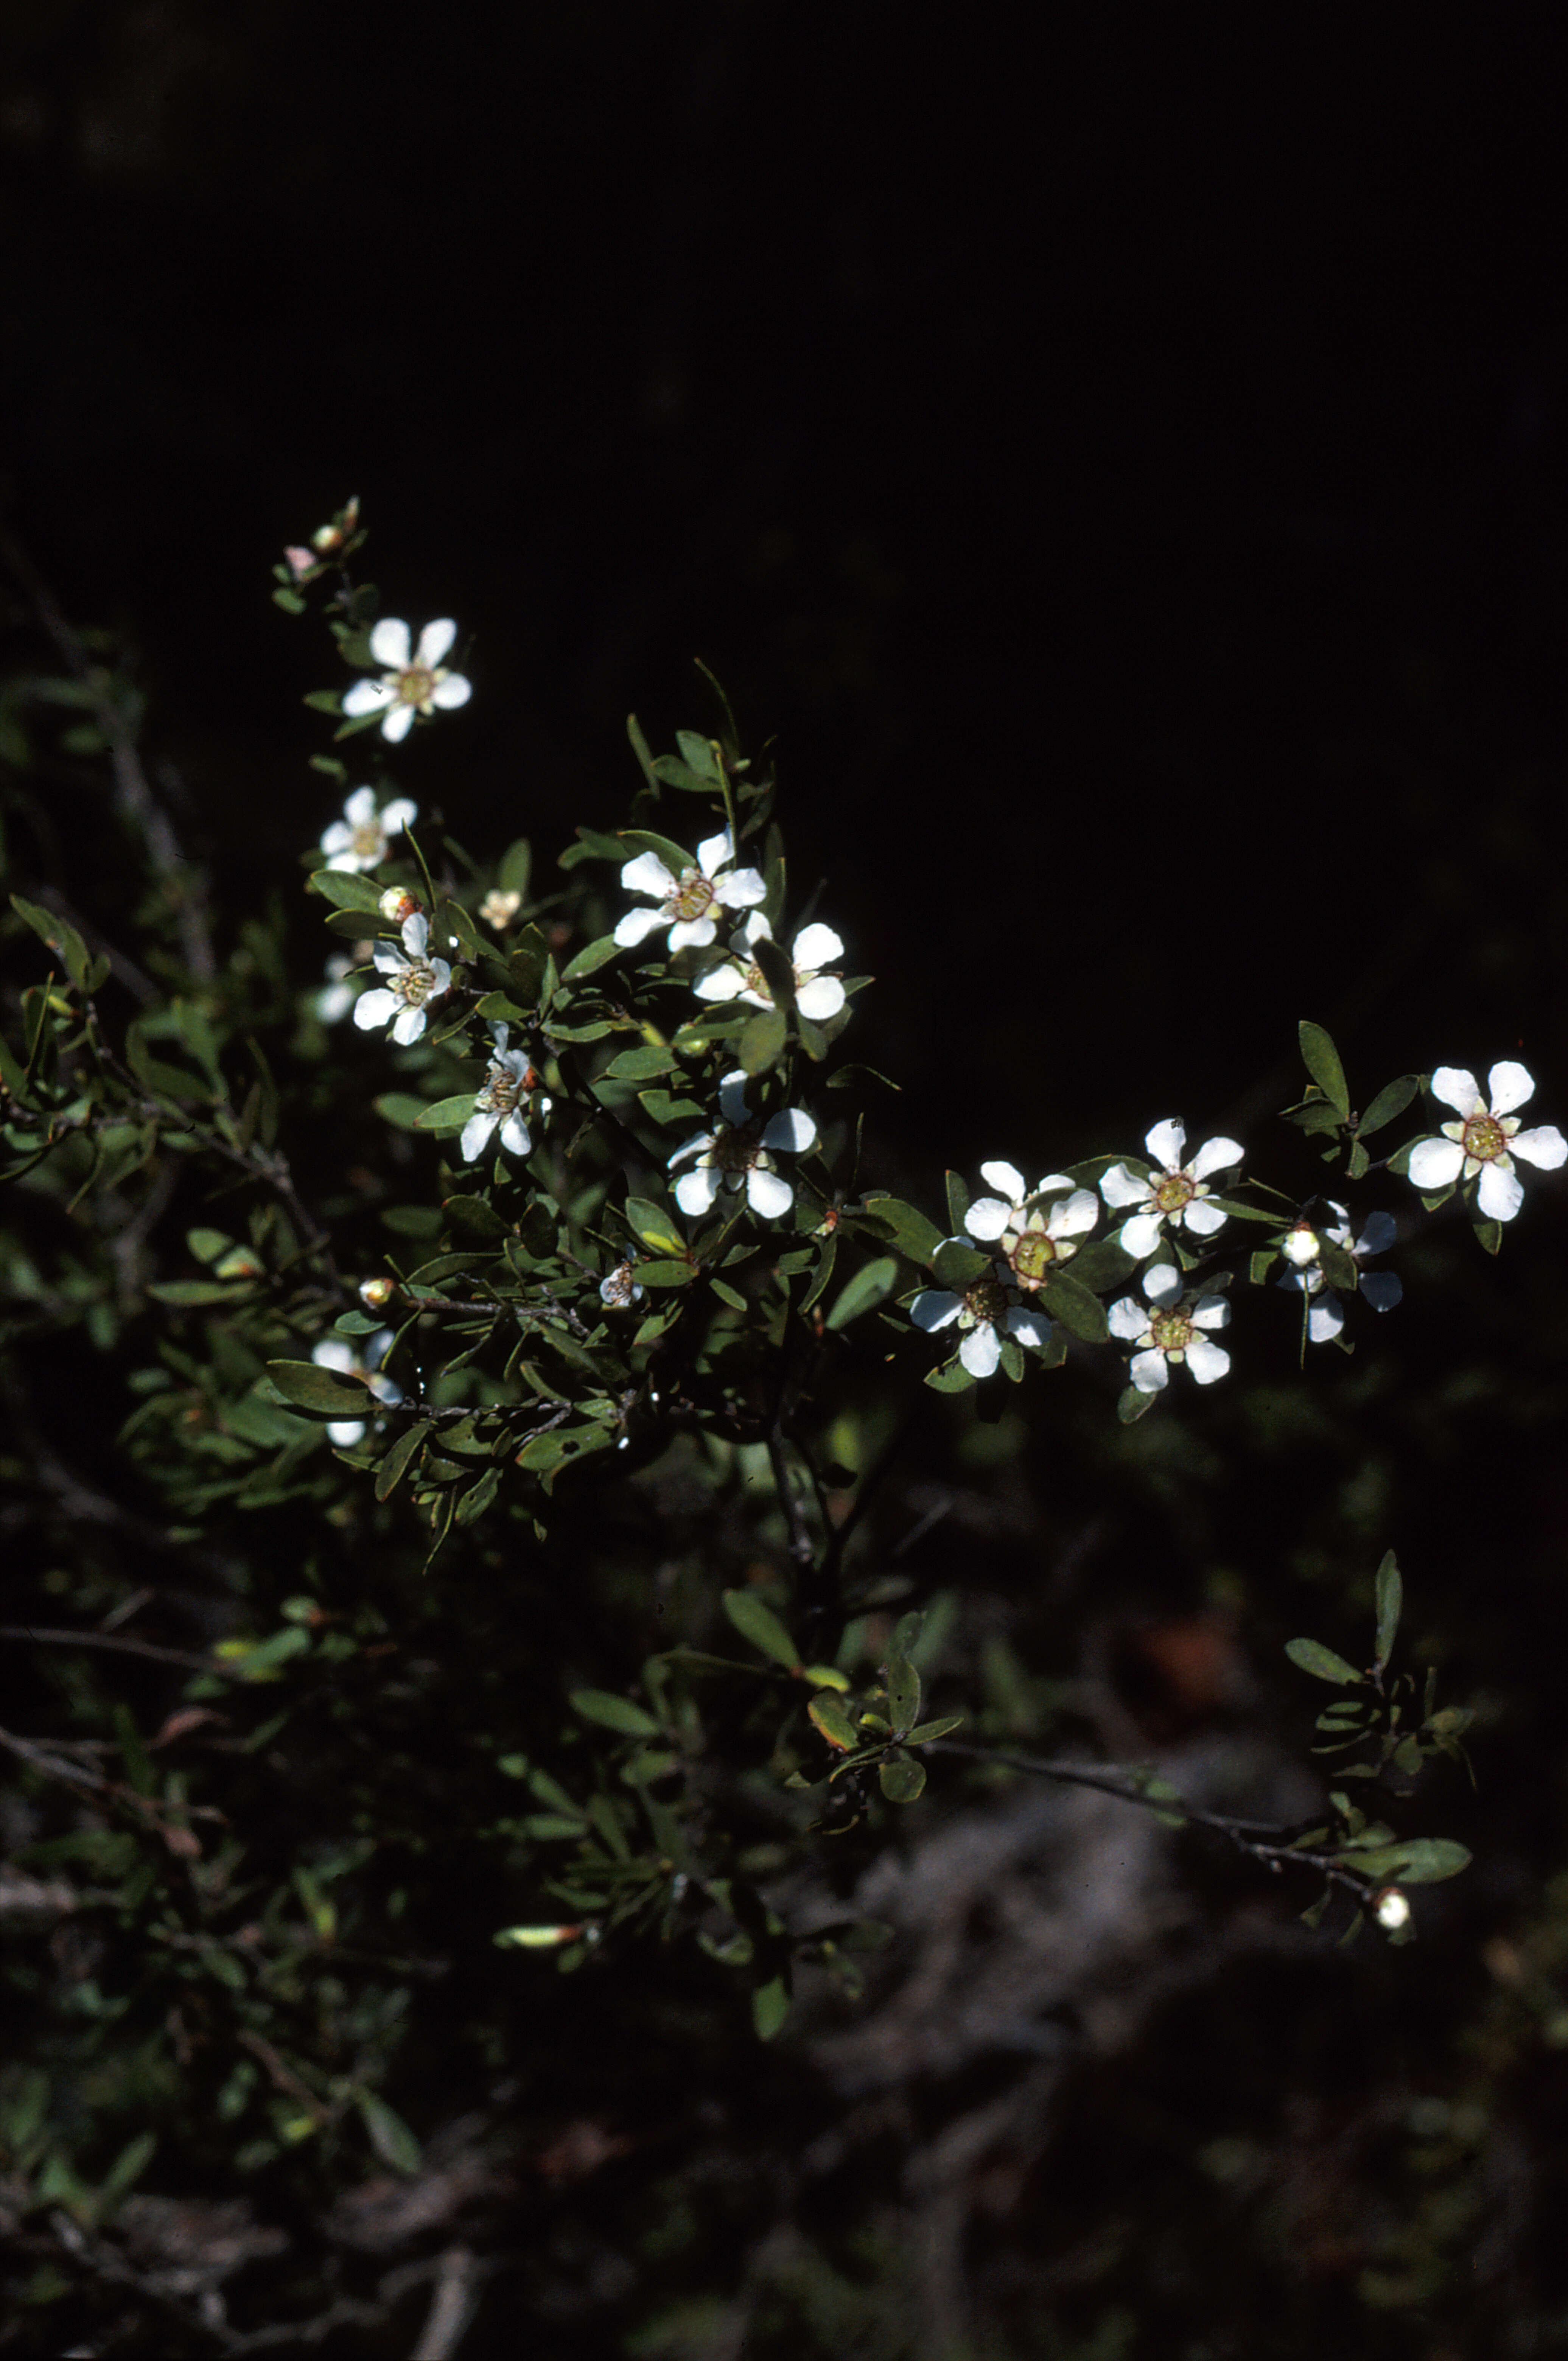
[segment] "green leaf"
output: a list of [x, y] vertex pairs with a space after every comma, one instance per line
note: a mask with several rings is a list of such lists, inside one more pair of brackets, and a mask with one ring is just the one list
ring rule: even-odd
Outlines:
[[579, 1688], [569, 1692], [569, 1703], [583, 1718], [624, 1735], [652, 1738], [660, 1734], [660, 1724], [644, 1709], [620, 1696], [591, 1688]]
[[77, 930], [49, 911], [13, 893], [10, 897], [12, 906], [47, 947], [60, 958], [71, 983], [80, 990], [85, 990], [90, 961], [85, 943]]
[[992, 1258], [963, 1239], [953, 1237], [942, 1241], [932, 1256], [931, 1269], [942, 1288], [961, 1293], [991, 1269]]
[[978, 1382], [956, 1357], [951, 1361], [927, 1372], [924, 1379], [925, 1384], [933, 1389], [945, 1393], [956, 1393], [971, 1389]]
[[898, 1283], [899, 1265], [892, 1256], [875, 1258], [850, 1278], [838, 1296], [824, 1323], [828, 1330], [840, 1331], [850, 1322], [887, 1300]]
[[1376, 1880], [1407, 1884], [1439, 1883], [1458, 1874], [1470, 1865], [1472, 1856], [1464, 1846], [1447, 1839], [1423, 1838], [1366, 1850], [1347, 1850], [1342, 1856], [1347, 1865]]
[[419, 1422], [414, 1424], [390, 1446], [378, 1467], [374, 1487], [376, 1498], [384, 1501], [392, 1493], [430, 1430], [428, 1422]]
[[640, 1240], [662, 1255], [684, 1257], [685, 1246], [673, 1215], [666, 1210], [650, 1201], [635, 1196], [628, 1196], [623, 1209], [628, 1224]]
[[626, 1049], [613, 1058], [604, 1071], [606, 1079], [647, 1082], [672, 1071], [678, 1062], [674, 1054], [667, 1046], [646, 1045]]
[[1101, 1300], [1068, 1273], [1054, 1273], [1037, 1301], [1078, 1338], [1089, 1342], [1102, 1342], [1109, 1334], [1106, 1314]]
[[921, 1691], [920, 1675], [896, 1633], [889, 1650], [886, 1667], [886, 1681], [889, 1716], [893, 1728], [902, 1734], [913, 1728], [918, 1717]]
[[753, 2029], [758, 2038], [764, 2041], [773, 2039], [782, 2028], [788, 2014], [789, 1995], [785, 1979], [780, 1974], [752, 1989], [751, 2010]]
[[851, 1218], [856, 1228], [865, 1226], [891, 1235], [892, 1241], [912, 1260], [927, 1268], [943, 1235], [930, 1219], [916, 1207], [893, 1196], [880, 1196], [865, 1200]]
[[365, 1383], [312, 1362], [277, 1360], [267, 1363], [267, 1375], [285, 1400], [315, 1414], [335, 1418], [367, 1418], [374, 1405]]
[[965, 1715], [958, 1714], [939, 1718], [919, 1725], [909, 1731], [907, 1742], [912, 1745], [930, 1742], [946, 1735], [964, 1722]]
[[799, 1669], [799, 1653], [784, 1625], [769, 1608], [751, 1591], [729, 1589], [722, 1593], [723, 1609], [732, 1626], [758, 1650], [792, 1672]]
[[655, 1289], [683, 1286], [690, 1284], [696, 1275], [695, 1267], [689, 1259], [670, 1257], [641, 1260], [636, 1265], [636, 1280], [643, 1286]]
[[1304, 1019], [1298, 1027], [1301, 1053], [1309, 1072], [1342, 1120], [1349, 1120], [1350, 1100], [1342, 1063], [1333, 1041], [1323, 1028]]
[[1378, 1567], [1376, 1579], [1376, 1665], [1379, 1671], [1386, 1665], [1391, 1653], [1399, 1623], [1402, 1603], [1402, 1579], [1394, 1552], [1390, 1550], [1385, 1555]]
[[838, 1752], [845, 1752], [854, 1750], [861, 1742], [860, 1734], [849, 1712], [837, 1695], [830, 1692], [817, 1692], [807, 1704], [808, 1718], [827, 1742]]
[[717, 788], [720, 784], [720, 774], [717, 758], [711, 742], [695, 731], [677, 730], [676, 741], [683, 758], [692, 772], [706, 783]]
[[374, 1110], [387, 1122], [400, 1129], [413, 1130], [430, 1104], [410, 1093], [383, 1093], [373, 1100]]
[[1298, 1668], [1315, 1677], [1338, 1686], [1353, 1686], [1361, 1683], [1363, 1675], [1342, 1657], [1321, 1642], [1308, 1638], [1297, 1638], [1286, 1643], [1285, 1653]]
[[422, 1131], [447, 1135], [460, 1133], [476, 1111], [476, 1093], [469, 1092], [454, 1095], [422, 1106], [414, 1120], [414, 1127]]
[[339, 909], [378, 916], [384, 888], [358, 873], [334, 871], [324, 866], [313, 873], [308, 882], [309, 889]]
[[1419, 1076], [1407, 1074], [1398, 1078], [1378, 1091], [1362, 1116], [1357, 1127], [1358, 1137], [1365, 1137], [1384, 1126], [1405, 1110], [1416, 1099], [1420, 1087]]
[[616, 943], [613, 935], [608, 935], [592, 940], [573, 957], [562, 972], [563, 982], [574, 982], [593, 974], [607, 965], [618, 955], [620, 946]]
[[688, 792], [696, 792], [711, 796], [716, 793], [715, 783], [693, 771], [689, 766], [673, 757], [657, 757], [652, 763], [652, 774], [660, 783]]
[[957, 1172], [948, 1170], [945, 1178], [946, 1192], [952, 1235], [957, 1235], [963, 1233], [965, 1217], [970, 1201], [966, 1183]]
[[417, 2172], [422, 2154], [421, 2144], [406, 2122], [382, 2099], [371, 2092], [362, 2091], [356, 2093], [356, 2103], [377, 2157], [390, 2169], [406, 2176]]
[[919, 1761], [903, 1754], [894, 1754], [879, 1766], [879, 1782], [883, 1796], [893, 1804], [907, 1804], [918, 1799], [927, 1783], [926, 1767]]
[[745, 1027], [740, 1038], [737, 1053], [740, 1066], [747, 1075], [757, 1075], [771, 1069], [783, 1054], [787, 1039], [787, 1019], [782, 1010], [774, 1008], [757, 1013]]
[[476, 1482], [459, 1499], [455, 1513], [455, 1521], [459, 1525], [466, 1525], [474, 1521], [488, 1508], [494, 1499], [500, 1481], [500, 1470], [493, 1466], [480, 1476]]
[[514, 892], [526, 898], [531, 879], [532, 861], [531, 844], [527, 839], [514, 840], [502, 854], [497, 873], [497, 884], [502, 892]]

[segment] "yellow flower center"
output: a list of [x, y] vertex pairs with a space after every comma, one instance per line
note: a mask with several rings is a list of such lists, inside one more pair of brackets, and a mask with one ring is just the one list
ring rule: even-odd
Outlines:
[[432, 668], [416, 664], [404, 668], [395, 677], [395, 693], [397, 701], [424, 710], [429, 709], [433, 690], [439, 676]]
[[477, 1104], [484, 1110], [506, 1116], [515, 1111], [524, 1096], [528, 1086], [528, 1074], [519, 1076], [510, 1066], [495, 1061], [488, 1070], [485, 1084], [477, 1096]]
[[999, 1325], [1004, 1318], [1008, 1306], [1006, 1290], [993, 1276], [986, 1275], [978, 1279], [964, 1294], [960, 1326]]
[[711, 881], [698, 869], [689, 868], [684, 871], [667, 906], [678, 921], [689, 923], [701, 919], [707, 914], [717, 899], [715, 888]]
[[1052, 1239], [1043, 1228], [1026, 1228], [1018, 1237], [1009, 1255], [1011, 1266], [1021, 1285], [1028, 1289], [1038, 1289], [1055, 1260], [1065, 1258], [1071, 1249]]
[[433, 968], [429, 961], [421, 960], [411, 963], [394, 975], [390, 980], [389, 988], [410, 1006], [421, 1006], [439, 991]]
[[1165, 1173], [1153, 1187], [1153, 1202], [1157, 1212], [1168, 1215], [1179, 1213], [1199, 1193], [1198, 1186], [1185, 1172]]
[[1481, 1113], [1469, 1117], [1464, 1125], [1462, 1143], [1465, 1155], [1482, 1162], [1496, 1160], [1507, 1152], [1508, 1137], [1499, 1122], [1490, 1113]]
[[379, 820], [377, 817], [356, 827], [352, 829], [352, 850], [356, 858], [367, 863], [378, 863], [385, 854], [385, 840]]
[[1181, 1353], [1190, 1345], [1193, 1335], [1193, 1324], [1190, 1316], [1179, 1311], [1157, 1311], [1150, 1320], [1150, 1333], [1154, 1345], [1168, 1356]]

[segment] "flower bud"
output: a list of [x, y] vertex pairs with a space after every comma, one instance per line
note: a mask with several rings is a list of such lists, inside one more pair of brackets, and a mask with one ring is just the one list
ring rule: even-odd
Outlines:
[[389, 1302], [396, 1291], [395, 1283], [389, 1279], [380, 1277], [361, 1281], [357, 1292], [367, 1310], [379, 1312]]
[[408, 918], [420, 911], [421, 906], [417, 899], [401, 887], [393, 886], [387, 889], [380, 897], [378, 906], [381, 916], [390, 922], [400, 927]]
[[1407, 1926], [1411, 1916], [1409, 1904], [1404, 1893], [1397, 1887], [1389, 1886], [1380, 1890], [1373, 1901], [1374, 1914], [1379, 1926], [1388, 1932], [1397, 1932]]
[[1317, 1235], [1307, 1222], [1301, 1221], [1297, 1223], [1282, 1242], [1282, 1251], [1287, 1260], [1299, 1270], [1320, 1259], [1321, 1243]]

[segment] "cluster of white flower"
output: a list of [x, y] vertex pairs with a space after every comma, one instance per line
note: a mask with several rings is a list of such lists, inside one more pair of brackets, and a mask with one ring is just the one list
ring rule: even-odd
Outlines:
[[[394, 1330], [386, 1327], [363, 1337], [356, 1345], [349, 1339], [334, 1335], [323, 1338], [313, 1348], [313, 1362], [341, 1375], [362, 1378], [374, 1400], [389, 1406], [400, 1403], [404, 1396], [396, 1383], [380, 1373], [380, 1365], [394, 1341]], [[346, 1449], [360, 1442], [367, 1431], [367, 1420], [339, 1420], [329, 1422], [326, 1432], [332, 1443]]]
[[[1156, 1394], [1182, 1364], [1205, 1387], [1227, 1373], [1230, 1356], [1212, 1337], [1231, 1317], [1223, 1294], [1190, 1288], [1171, 1257], [1178, 1233], [1190, 1244], [1213, 1237], [1229, 1217], [1213, 1184], [1245, 1158], [1240, 1142], [1216, 1135], [1187, 1157], [1185, 1125], [1168, 1117], [1146, 1134], [1146, 1166], [1118, 1160], [1104, 1170], [1097, 1193], [1058, 1170], [1029, 1186], [1017, 1166], [996, 1160], [980, 1168], [991, 1191], [968, 1204], [963, 1244], [995, 1250], [967, 1287], [920, 1289], [907, 1303], [913, 1324], [928, 1334], [957, 1331], [959, 1364], [974, 1378], [989, 1378], [1002, 1364], [1005, 1339], [1041, 1351], [1054, 1334], [1043, 1306], [1054, 1277], [1080, 1251], [1104, 1206], [1120, 1218], [1112, 1237], [1142, 1271], [1142, 1299], [1128, 1293], [1107, 1307], [1109, 1333], [1132, 1348], [1128, 1376], [1137, 1393]], [[621, 885], [649, 905], [626, 910], [612, 930], [616, 946], [634, 949], [663, 931], [669, 953], [711, 950], [725, 918], [746, 912], [723, 950], [691, 980], [699, 999], [772, 1011], [782, 971], [758, 950], [774, 939], [762, 908], [767, 886], [755, 867], [738, 867], [734, 835], [726, 826], [674, 867], [655, 850], [641, 851], [621, 867]], [[1552, 1170], [1568, 1159], [1568, 1144], [1553, 1126], [1522, 1132], [1516, 1111], [1534, 1092], [1531, 1075], [1511, 1060], [1492, 1067], [1485, 1096], [1469, 1071], [1438, 1067], [1428, 1087], [1458, 1118], [1412, 1144], [1405, 1159], [1411, 1182], [1427, 1194], [1474, 1182], [1481, 1215], [1494, 1223], [1512, 1220], [1523, 1198], [1515, 1159]], [[733, 1196], [762, 1220], [783, 1220], [795, 1197], [774, 1159], [808, 1151], [818, 1138], [812, 1116], [787, 1105], [764, 1117], [747, 1105], [747, 1074], [736, 1070], [719, 1079], [718, 1121], [683, 1142], [666, 1159], [681, 1212], [699, 1219]], [[1277, 1242], [1289, 1268], [1279, 1283], [1306, 1296], [1309, 1338], [1327, 1342], [1344, 1329], [1345, 1307], [1324, 1266], [1325, 1250], [1342, 1285], [1349, 1257], [1360, 1294], [1379, 1312], [1402, 1300], [1398, 1277], [1358, 1268], [1395, 1243], [1394, 1217], [1374, 1211], [1354, 1233], [1347, 1206], [1329, 1200], [1330, 1221], [1317, 1227], [1303, 1213]], [[456, 636], [450, 618], [425, 626], [414, 649], [407, 624], [387, 618], [370, 634], [370, 652], [383, 675], [354, 684], [342, 701], [351, 718], [380, 714], [384, 737], [401, 740], [417, 716], [466, 704], [470, 683], [443, 666]], [[402, 955], [381, 942], [372, 955], [382, 982], [352, 1003], [355, 1024], [366, 1029], [387, 1024], [400, 1046], [417, 1042], [452, 977], [447, 961], [429, 956], [427, 919], [410, 896], [390, 888], [383, 914], [401, 923]], [[531, 1118], [550, 1112], [539, 1072], [496, 1023], [491, 1060], [459, 1142], [465, 1160], [475, 1162], [493, 1141], [515, 1158], [532, 1152]], [[373, 788], [360, 786], [320, 840], [330, 870], [363, 873], [385, 861], [389, 840], [418, 816], [407, 797], [378, 807]], [[843, 942], [830, 927], [816, 921], [798, 930], [786, 953], [795, 1010], [810, 1024], [827, 1024], [844, 1011]], [[331, 1338], [315, 1349], [324, 1366], [364, 1373], [391, 1339], [389, 1331], [367, 1343], [363, 1363], [346, 1343]], [[598, 1281], [607, 1309], [628, 1310], [643, 1293], [629, 1257]], [[346, 961], [334, 960], [317, 1010], [331, 1018], [349, 1005]], [[521, 896], [494, 890], [480, 915], [499, 931], [516, 917]], [[336, 1440], [358, 1440], [364, 1425], [342, 1421], [329, 1430]], [[389, 1379], [366, 1379], [382, 1401], [401, 1399]]]

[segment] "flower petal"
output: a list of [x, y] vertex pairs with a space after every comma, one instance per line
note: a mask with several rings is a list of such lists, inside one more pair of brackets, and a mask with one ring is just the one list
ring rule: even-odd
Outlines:
[[1230, 1355], [1203, 1337], [1195, 1337], [1187, 1348], [1187, 1361], [1194, 1378], [1200, 1385], [1208, 1385], [1223, 1377], [1230, 1369]]
[[743, 1126], [749, 1118], [745, 1094], [746, 1076], [742, 1070], [731, 1071], [720, 1079], [718, 1088], [720, 1110], [725, 1122], [733, 1127]]
[[340, 704], [342, 711], [352, 718], [359, 718], [370, 713], [381, 711], [392, 703], [394, 690], [384, 682], [362, 678], [350, 686], [344, 695]]
[[1160, 1242], [1161, 1220], [1157, 1213], [1151, 1213], [1135, 1216], [1124, 1224], [1117, 1235], [1117, 1239], [1123, 1249], [1135, 1259], [1141, 1260], [1153, 1253]]
[[727, 961], [695, 981], [693, 988], [696, 995], [709, 1001], [722, 1002], [733, 999], [741, 994], [745, 985], [745, 972], [731, 961]]
[[1175, 1267], [1168, 1263], [1157, 1263], [1147, 1269], [1143, 1278], [1144, 1290], [1151, 1303], [1162, 1308], [1178, 1300], [1182, 1292], [1182, 1279]]
[[779, 1219], [788, 1212], [793, 1202], [794, 1189], [777, 1174], [753, 1165], [748, 1171], [746, 1178], [746, 1191], [751, 1209], [765, 1219]]
[[1486, 1103], [1481, 1094], [1475, 1077], [1469, 1071], [1443, 1066], [1435, 1070], [1431, 1080], [1431, 1094], [1465, 1117], [1486, 1110]]
[[717, 1168], [705, 1164], [682, 1176], [675, 1185], [674, 1193], [677, 1203], [688, 1216], [701, 1216], [710, 1210], [718, 1192], [721, 1179]]
[[395, 994], [384, 989], [373, 989], [361, 994], [353, 1006], [353, 1020], [359, 1029], [374, 1029], [390, 1021], [402, 1005]]
[[327, 1423], [326, 1431], [330, 1441], [338, 1448], [350, 1448], [362, 1439], [367, 1430], [366, 1422], [332, 1421]]
[[1193, 1158], [1188, 1169], [1193, 1178], [1201, 1180], [1216, 1171], [1240, 1163], [1244, 1160], [1245, 1151], [1241, 1144], [1225, 1136], [1217, 1136], [1203, 1143]]
[[417, 661], [422, 666], [433, 669], [441, 664], [453, 645], [456, 636], [457, 627], [454, 618], [443, 618], [428, 622], [422, 631], [418, 643]]
[[1100, 1192], [1108, 1205], [1115, 1209], [1149, 1201], [1151, 1193], [1150, 1184], [1135, 1174], [1124, 1164], [1118, 1163], [1108, 1168], [1099, 1182]]
[[666, 1169], [673, 1170], [677, 1164], [700, 1152], [710, 1149], [714, 1144], [714, 1134], [709, 1130], [691, 1137], [678, 1147], [668, 1158]]
[[815, 1144], [817, 1135], [815, 1120], [801, 1110], [786, 1109], [776, 1114], [765, 1126], [762, 1134], [762, 1146], [770, 1149], [782, 1149], [795, 1153], [804, 1152]]
[[981, 1176], [1006, 1201], [1008, 1208], [1024, 1201], [1028, 1193], [1024, 1175], [1017, 1168], [1003, 1159], [981, 1164]]
[[1184, 1123], [1172, 1117], [1157, 1123], [1146, 1137], [1146, 1147], [1152, 1159], [1165, 1170], [1179, 1170], [1186, 1135]]
[[1513, 1112], [1533, 1095], [1535, 1085], [1534, 1079], [1519, 1062], [1505, 1060], [1494, 1065], [1489, 1072], [1488, 1081], [1492, 1114], [1501, 1115]]
[[493, 1111], [478, 1110], [473, 1115], [465, 1126], [460, 1137], [461, 1153], [465, 1160], [475, 1161], [481, 1155], [497, 1126], [499, 1118]]
[[1210, 1295], [1201, 1298], [1193, 1308], [1191, 1317], [1194, 1324], [1201, 1329], [1212, 1330], [1229, 1325], [1231, 1318], [1231, 1305], [1225, 1298]]
[[1396, 1242], [1397, 1225], [1392, 1215], [1385, 1210], [1377, 1210], [1368, 1215], [1352, 1251], [1358, 1257], [1368, 1257], [1384, 1253]]
[[1190, 1201], [1179, 1217], [1183, 1225], [1198, 1235], [1211, 1235], [1223, 1225], [1228, 1216], [1206, 1199], [1195, 1199]]
[[457, 709], [468, 702], [472, 695], [472, 686], [466, 676], [457, 674], [450, 674], [435, 684], [431, 692], [430, 702], [439, 709], [448, 710]]
[[1003, 1323], [1008, 1332], [1026, 1346], [1041, 1350], [1050, 1342], [1053, 1323], [1046, 1315], [1016, 1305], [1005, 1313]]
[[1343, 1306], [1337, 1295], [1329, 1290], [1321, 1299], [1311, 1306], [1308, 1317], [1308, 1338], [1313, 1343], [1330, 1341], [1343, 1331], [1344, 1321]]
[[522, 1159], [530, 1153], [532, 1146], [531, 1134], [519, 1111], [513, 1108], [501, 1126], [500, 1137], [502, 1146], [513, 1155]]
[[663, 928], [669, 923], [667, 914], [663, 908], [651, 907], [631, 910], [622, 916], [613, 930], [613, 939], [621, 949], [638, 946], [650, 935]]
[[1129, 1374], [1132, 1384], [1139, 1392], [1151, 1393], [1164, 1389], [1168, 1382], [1168, 1368], [1165, 1355], [1157, 1349], [1149, 1349], [1135, 1355], [1130, 1362]]
[[1555, 1170], [1562, 1166], [1568, 1156], [1568, 1143], [1556, 1126], [1543, 1126], [1514, 1135], [1509, 1143], [1509, 1152], [1540, 1169]]
[[704, 875], [711, 879], [718, 869], [732, 862], [734, 858], [734, 844], [729, 831], [727, 828], [699, 843], [697, 850], [697, 862]]
[[845, 950], [842, 941], [832, 928], [819, 921], [806, 926], [795, 938], [791, 951], [792, 960], [797, 968], [814, 972], [842, 958]]
[[1500, 1163], [1489, 1160], [1482, 1166], [1477, 1191], [1480, 1210], [1490, 1221], [1506, 1222], [1515, 1217], [1522, 1202], [1523, 1186], [1516, 1171], [1506, 1170]]
[[916, 1295], [908, 1308], [913, 1323], [927, 1333], [936, 1332], [949, 1325], [958, 1316], [962, 1307], [962, 1299], [954, 1292], [939, 1290], [926, 1290]]
[[343, 1374], [358, 1374], [360, 1367], [358, 1357], [354, 1348], [345, 1338], [329, 1337], [322, 1339], [313, 1349], [312, 1359], [314, 1364]]
[[997, 1240], [1008, 1225], [1013, 1213], [1013, 1203], [995, 1197], [981, 1197], [971, 1202], [965, 1214], [965, 1226], [972, 1237], [986, 1242]]
[[1398, 1274], [1386, 1270], [1364, 1274], [1361, 1280], [1361, 1293], [1372, 1309], [1380, 1312], [1395, 1307], [1402, 1299], [1403, 1292], [1402, 1282]]
[[1456, 1181], [1464, 1162], [1464, 1150], [1458, 1143], [1435, 1137], [1418, 1139], [1410, 1151], [1408, 1165], [1409, 1178], [1420, 1191], [1432, 1191]]
[[717, 928], [714, 920], [708, 916], [690, 920], [678, 920], [670, 928], [669, 947], [672, 953], [686, 948], [707, 948], [717, 939]]
[[1148, 1318], [1147, 1311], [1130, 1296], [1121, 1299], [1107, 1310], [1107, 1321], [1111, 1333], [1124, 1341], [1135, 1341], [1147, 1331]]
[[405, 1006], [392, 1027], [392, 1038], [400, 1046], [409, 1046], [422, 1035], [426, 1027], [426, 1012], [423, 1006]]
[[838, 978], [819, 975], [811, 978], [796, 991], [796, 1005], [799, 1013], [811, 1022], [822, 1025], [839, 1013], [846, 1004], [847, 995], [842, 983]]
[[379, 620], [373, 628], [369, 639], [370, 653], [376, 662], [389, 670], [401, 671], [411, 663], [411, 634], [407, 621], [390, 617]]
[[675, 891], [677, 881], [660, 856], [652, 851], [644, 851], [624, 864], [620, 873], [620, 884], [625, 890], [648, 895], [662, 900]]
[[976, 1378], [984, 1378], [994, 1373], [1000, 1362], [1001, 1345], [995, 1328], [988, 1323], [981, 1323], [970, 1329], [960, 1343], [959, 1356], [963, 1367]]
[[1080, 1188], [1062, 1202], [1050, 1207], [1047, 1226], [1048, 1234], [1054, 1237], [1075, 1235], [1092, 1228], [1098, 1219], [1100, 1205], [1093, 1192]]
[[727, 873], [714, 881], [714, 894], [718, 903], [729, 908], [749, 907], [763, 901], [766, 892], [765, 883], [754, 867]]
[[407, 704], [393, 704], [381, 723], [381, 732], [385, 740], [397, 743], [406, 737], [412, 726], [415, 708]]

